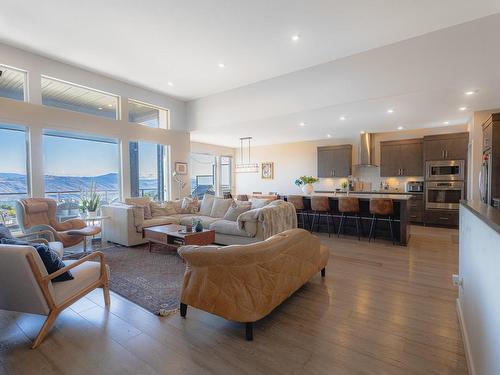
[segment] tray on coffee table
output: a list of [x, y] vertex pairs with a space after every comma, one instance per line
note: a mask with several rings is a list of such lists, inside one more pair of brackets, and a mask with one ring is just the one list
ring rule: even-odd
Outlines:
[[200, 232], [190, 232], [186, 231], [186, 226], [173, 224], [166, 225], [162, 225], [143, 228], [143, 238], [149, 242], [149, 250], [151, 253], [151, 243], [157, 243], [177, 247], [187, 245], [197, 245], [202, 246], [212, 244], [215, 240], [215, 231], [213, 230], [204, 229]]

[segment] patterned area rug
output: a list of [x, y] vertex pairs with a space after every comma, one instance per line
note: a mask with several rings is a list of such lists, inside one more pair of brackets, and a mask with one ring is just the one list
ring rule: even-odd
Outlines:
[[[169, 311], [178, 309], [179, 301], [185, 266], [175, 249], [154, 243], [150, 254], [147, 244], [135, 247], [126, 247], [115, 245], [98, 249], [105, 254], [106, 263], [110, 266], [110, 289], [146, 309], [156, 314], [167, 315]], [[65, 258], [75, 259], [77, 254]]]

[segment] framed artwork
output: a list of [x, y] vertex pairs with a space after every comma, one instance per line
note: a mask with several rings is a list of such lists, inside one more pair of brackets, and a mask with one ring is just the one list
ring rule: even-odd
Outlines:
[[272, 162], [265, 162], [261, 163], [261, 178], [264, 179], [273, 179], [274, 177], [274, 163]]
[[180, 175], [186, 175], [188, 172], [188, 164], [183, 162], [176, 162], [175, 165], [175, 172]]

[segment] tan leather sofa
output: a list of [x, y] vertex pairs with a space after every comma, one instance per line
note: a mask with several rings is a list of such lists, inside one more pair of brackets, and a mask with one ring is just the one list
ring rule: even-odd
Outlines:
[[177, 252], [184, 259], [187, 265], [181, 295], [181, 316], [185, 316], [189, 305], [233, 321], [246, 323], [246, 334], [248, 341], [253, 339], [253, 323], [264, 317], [296, 291], [319, 271], [324, 277], [329, 255], [328, 248], [320, 244], [319, 238], [302, 229], [292, 229], [273, 236], [264, 241], [248, 245], [234, 245], [225, 247], [209, 246], [183, 246]]

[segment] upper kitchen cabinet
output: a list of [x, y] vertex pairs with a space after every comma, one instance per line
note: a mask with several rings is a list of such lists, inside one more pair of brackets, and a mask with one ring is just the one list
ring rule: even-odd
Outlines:
[[469, 138], [469, 132], [463, 132], [461, 133], [455, 133], [438, 135], [428, 136], [424, 136], [424, 158], [426, 161], [439, 160], [467, 160], [467, 154]]
[[335, 177], [347, 177], [351, 175], [352, 157], [352, 145], [340, 145], [336, 146], [317, 147], [318, 167], [318, 177], [322, 178]]
[[423, 176], [423, 150], [422, 139], [407, 139], [409, 140], [384, 141], [380, 143], [380, 177], [406, 176]]

